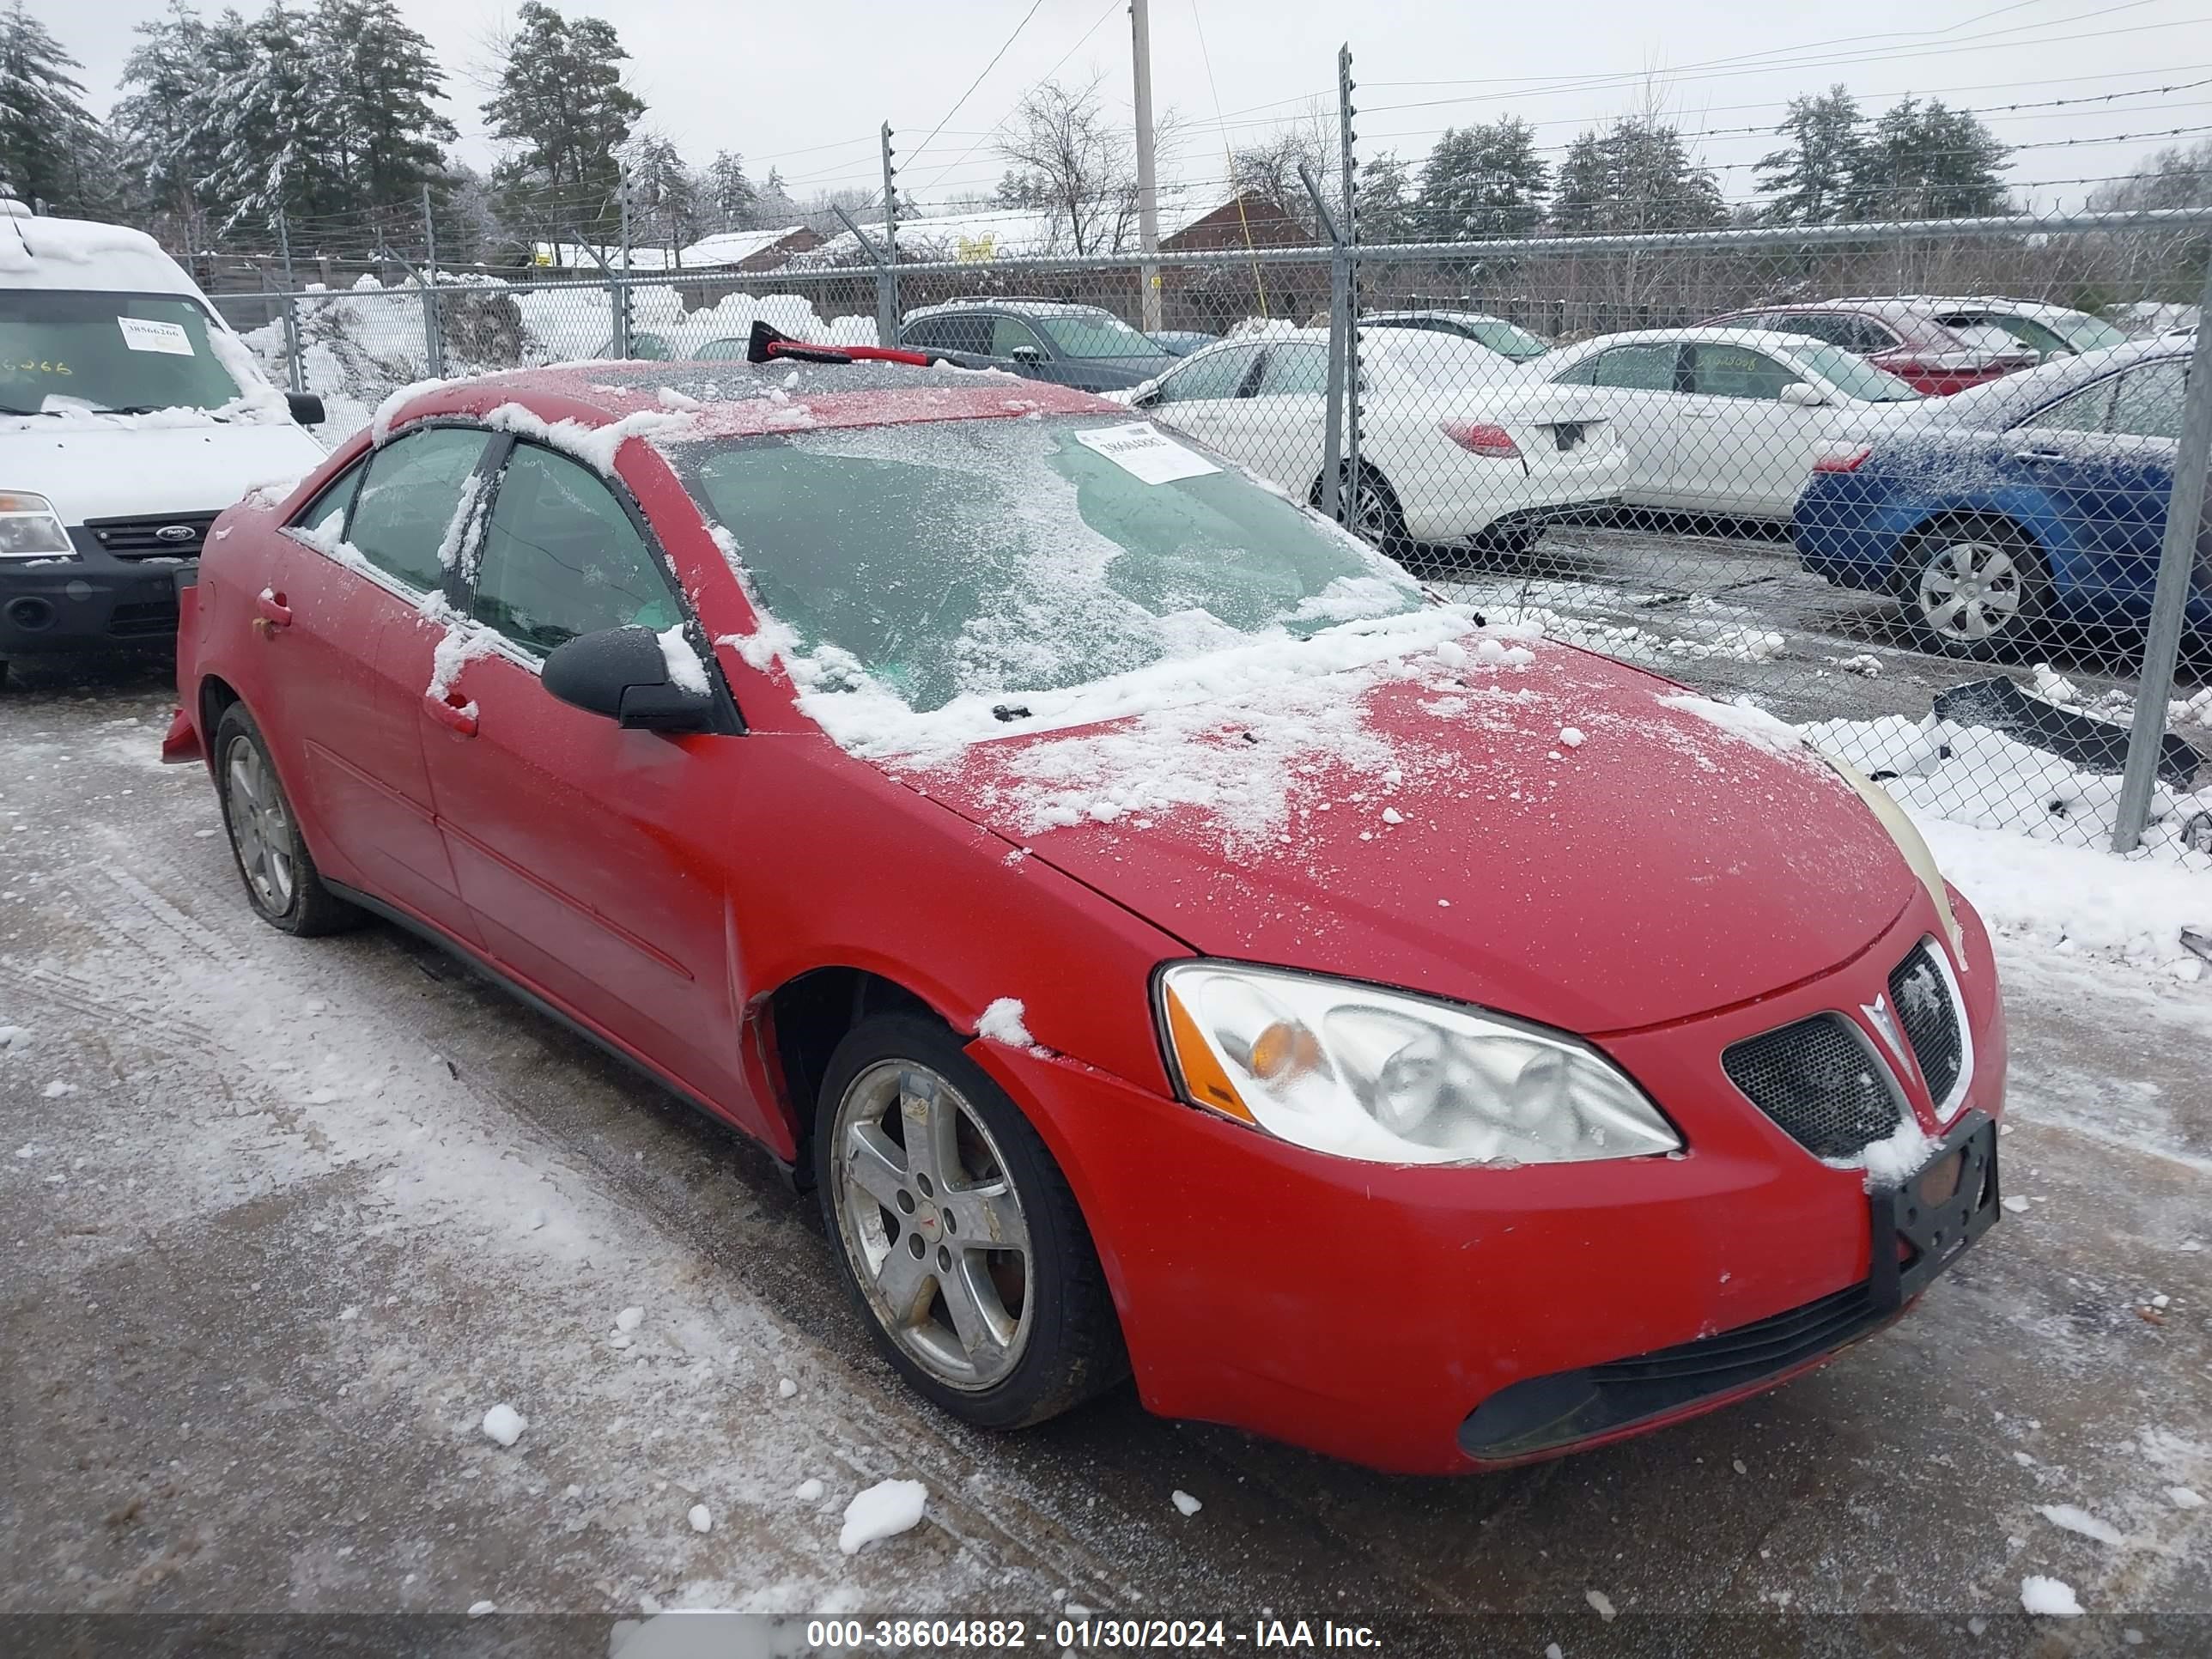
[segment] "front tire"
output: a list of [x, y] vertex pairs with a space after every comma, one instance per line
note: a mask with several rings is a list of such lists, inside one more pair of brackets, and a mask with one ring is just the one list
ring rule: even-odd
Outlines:
[[[1343, 489], [1352, 492], [1350, 508], [1344, 520], [1346, 528], [1389, 558], [1406, 564], [1413, 546], [1401, 505], [1387, 479], [1379, 472], [1363, 464], [1358, 470], [1356, 481], [1347, 473]], [[1317, 478], [1310, 493], [1310, 502], [1318, 509], [1322, 501], [1322, 481]]]
[[278, 778], [263, 736], [242, 703], [233, 702], [217, 721], [214, 747], [216, 782], [235, 865], [254, 913], [274, 927], [301, 937], [328, 934], [357, 925], [363, 918], [360, 909], [330, 891], [322, 882]]
[[1915, 538], [1903, 573], [1905, 611], [1921, 648], [1954, 658], [1983, 661], [2010, 659], [2030, 643], [2048, 609], [2051, 583], [2038, 550], [2015, 526], [2001, 520], [1967, 518], [1933, 526]]
[[867, 1018], [838, 1044], [823, 1079], [813, 1142], [817, 1184], [825, 1223], [849, 1291], [880, 1352], [908, 1382], [942, 1409], [975, 1425], [1000, 1431], [1029, 1426], [1069, 1409], [1118, 1381], [1127, 1368], [1117, 1319], [1086, 1227], [1065, 1178], [1024, 1115], [941, 1025], [903, 1013]]

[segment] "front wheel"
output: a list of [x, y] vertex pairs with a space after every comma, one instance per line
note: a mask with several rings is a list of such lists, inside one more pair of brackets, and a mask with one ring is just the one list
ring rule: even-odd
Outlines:
[[1042, 1140], [1015, 1106], [940, 1025], [908, 1015], [885, 1015], [863, 1021], [838, 1046], [824, 1079], [814, 1141], [817, 1183], [825, 1220], [848, 1284], [880, 1351], [908, 1382], [941, 1408], [979, 1427], [1026, 1427], [1067, 1409], [1119, 1380], [1127, 1367], [1117, 1319], [1089, 1234], [1066, 1182]]
[[[1342, 507], [1345, 526], [1387, 556], [1403, 562], [1413, 547], [1401, 506], [1389, 482], [1379, 473], [1364, 465], [1358, 469], [1356, 482], [1347, 474], [1344, 489], [1352, 493], [1347, 512]], [[1310, 493], [1310, 502], [1318, 509], [1323, 501], [1322, 481], [1317, 478]]]
[[2047, 607], [2050, 584], [2039, 553], [2020, 530], [1999, 520], [1960, 520], [1933, 527], [1917, 539], [1905, 574], [1905, 604], [1915, 633], [1924, 647], [1948, 656], [1978, 660], [2008, 659], [2027, 645]]

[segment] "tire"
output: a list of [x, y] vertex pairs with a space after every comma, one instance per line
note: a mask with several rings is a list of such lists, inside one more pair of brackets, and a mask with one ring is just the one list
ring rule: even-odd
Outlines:
[[[1358, 470], [1358, 490], [1346, 527], [1389, 557], [1412, 568], [1408, 560], [1413, 546], [1400, 503], [1386, 478], [1378, 471], [1362, 463]], [[1322, 501], [1322, 481], [1317, 478], [1310, 494], [1310, 503], [1318, 509]]]
[[1905, 607], [1917, 643], [1923, 650], [1958, 659], [1986, 661], [2009, 659], [2034, 641], [2048, 609], [2051, 586], [2040, 553], [2021, 531], [2006, 520], [1976, 517], [1951, 520], [1932, 526], [1916, 535], [1899, 568]]
[[[848, 1291], [878, 1350], [910, 1385], [940, 1408], [971, 1425], [996, 1431], [1026, 1427], [1062, 1413], [1117, 1382], [1127, 1371], [1120, 1327], [1089, 1233], [1064, 1176], [1024, 1115], [939, 1024], [912, 1014], [870, 1017], [846, 1035], [830, 1060], [818, 1103], [812, 1153], [823, 1219]], [[907, 1137], [933, 1125], [929, 1154], [909, 1157]], [[1026, 1250], [977, 1248], [968, 1239], [1025, 1239]]]
[[277, 775], [263, 735], [242, 703], [232, 702], [218, 720], [214, 742], [214, 775], [234, 863], [255, 915], [278, 929], [301, 938], [328, 934], [356, 926], [366, 918], [359, 908], [330, 891], [322, 882]]

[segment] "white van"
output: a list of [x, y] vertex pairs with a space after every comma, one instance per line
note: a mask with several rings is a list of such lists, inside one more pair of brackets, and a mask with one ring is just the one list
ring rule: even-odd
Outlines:
[[191, 581], [210, 521], [254, 485], [298, 477], [320, 462], [325, 451], [302, 427], [323, 419], [319, 398], [278, 393], [184, 270], [143, 232], [105, 223], [30, 216], [19, 203], [0, 201], [0, 682], [9, 659], [173, 641], [179, 586]]

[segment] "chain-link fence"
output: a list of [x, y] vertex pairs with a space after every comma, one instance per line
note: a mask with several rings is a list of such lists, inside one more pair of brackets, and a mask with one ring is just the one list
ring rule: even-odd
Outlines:
[[2211, 866], [2212, 732], [2212, 535], [2200, 528], [2210, 375], [2191, 374], [2212, 213], [2170, 211], [1389, 246], [1228, 247], [1151, 258], [994, 260], [500, 283], [474, 279], [221, 300], [277, 381], [325, 398], [331, 436], [359, 428], [389, 391], [415, 380], [584, 358], [741, 358], [756, 319], [799, 338], [859, 344], [889, 335], [963, 363], [1106, 392], [1346, 522], [1452, 599], [1789, 718], [1918, 809], [1962, 822]]

